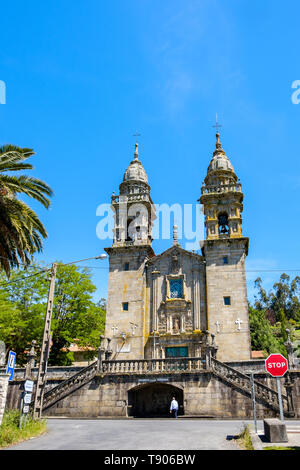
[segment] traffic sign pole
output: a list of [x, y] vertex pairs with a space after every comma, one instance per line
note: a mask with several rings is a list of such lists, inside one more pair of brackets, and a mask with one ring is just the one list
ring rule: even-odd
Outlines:
[[278, 398], [280, 413], [280, 418], [283, 423], [284, 421], [283, 406], [282, 402], [281, 387], [280, 381], [280, 377], [277, 377], [276, 380], [277, 382]]
[[281, 390], [280, 377], [283, 377], [288, 370], [288, 361], [283, 355], [278, 353], [274, 353], [267, 358], [265, 362], [267, 372], [269, 372], [271, 376], [276, 378], [277, 383], [278, 399], [279, 406], [280, 416], [281, 421], [284, 422], [284, 416], [282, 398]]
[[256, 435], [257, 433], [257, 426], [256, 409], [255, 393], [254, 382], [254, 375], [252, 372], [250, 377], [251, 379], [251, 393], [252, 399], [253, 413], [255, 428]]

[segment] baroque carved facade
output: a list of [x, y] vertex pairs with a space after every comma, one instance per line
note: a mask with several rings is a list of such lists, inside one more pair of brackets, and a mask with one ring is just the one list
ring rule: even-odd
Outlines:
[[242, 236], [243, 195], [240, 182], [220, 142], [220, 135], [216, 133], [216, 145], [201, 191], [200, 201], [204, 207], [206, 238], [201, 243], [201, 255], [183, 249], [179, 244], [175, 226], [172, 247], [156, 256], [152, 247], [152, 227], [155, 216], [155, 209], [151, 198], [147, 175], [139, 158], [137, 143], [135, 147], [134, 158], [125, 172], [118, 196], [113, 194], [112, 201], [115, 219], [113, 246], [106, 248], [110, 263], [105, 336], [112, 339], [113, 359], [140, 359], [174, 357], [200, 357], [202, 348], [206, 341], [208, 332], [214, 334], [218, 350], [218, 357], [221, 361], [250, 360], [250, 339], [245, 270], [245, 261], [248, 251], [248, 239]]

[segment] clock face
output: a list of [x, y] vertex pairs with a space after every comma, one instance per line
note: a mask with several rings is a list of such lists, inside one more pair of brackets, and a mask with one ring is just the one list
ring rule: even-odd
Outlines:
[[183, 296], [183, 283], [182, 279], [171, 279], [169, 280], [170, 288], [170, 297], [173, 298], [182, 298]]

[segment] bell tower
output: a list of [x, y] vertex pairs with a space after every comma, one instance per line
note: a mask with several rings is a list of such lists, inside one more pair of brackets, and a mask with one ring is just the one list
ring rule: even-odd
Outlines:
[[138, 151], [138, 143], [135, 143], [134, 157], [125, 172], [119, 188], [119, 195], [113, 194], [111, 200], [114, 217], [114, 237], [112, 247], [105, 249], [109, 256], [109, 273], [107, 307], [105, 336], [112, 339], [111, 345], [113, 352], [112, 359], [144, 359], [145, 324], [148, 320], [148, 304], [145, 274], [145, 264], [148, 259], [154, 256], [152, 245], [152, 224], [155, 217], [154, 206], [150, 194], [150, 188], [147, 175], [139, 158]]
[[232, 165], [221, 145], [219, 132], [216, 135], [216, 148], [213, 153], [213, 157], [209, 165], [205, 179], [201, 191], [201, 196], [200, 201], [204, 207], [206, 234], [206, 238], [209, 240], [225, 238], [242, 238], [242, 221], [241, 214], [243, 210], [243, 195], [240, 182], [235, 173]]
[[114, 239], [113, 246], [119, 247], [132, 245], [133, 246], [145, 245], [152, 246], [152, 225], [155, 218], [155, 212], [153, 203], [150, 194], [150, 188], [147, 175], [139, 158], [138, 151], [138, 142], [135, 146], [134, 158], [130, 163], [124, 174], [123, 180], [119, 187], [119, 194], [117, 197], [113, 192], [112, 199], [112, 206], [114, 213], [115, 220], [114, 227]]
[[207, 174], [202, 185], [200, 201], [203, 206], [205, 220], [206, 238], [201, 244], [202, 252], [206, 262], [207, 306], [207, 319], [209, 332], [216, 334], [216, 342], [219, 348], [217, 357], [222, 361], [228, 361], [249, 360], [251, 355], [249, 322], [245, 267], [245, 260], [248, 253], [249, 239], [242, 236], [242, 228], [243, 194], [241, 184], [231, 163], [221, 145], [219, 132], [216, 132], [216, 147], [207, 170]]

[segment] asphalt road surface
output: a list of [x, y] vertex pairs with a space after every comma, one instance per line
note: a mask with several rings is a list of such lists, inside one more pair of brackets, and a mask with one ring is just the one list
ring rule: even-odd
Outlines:
[[[178, 419], [173, 419], [134, 419], [130, 420], [104, 419], [89, 420], [83, 419], [48, 419], [47, 424], [47, 433], [41, 436], [11, 447], [8, 449], [17, 450], [178, 450], [238, 450], [236, 443], [232, 437], [238, 435], [247, 423], [253, 423], [249, 421], [228, 420]], [[259, 421], [259, 428], [263, 429], [263, 424]]]

